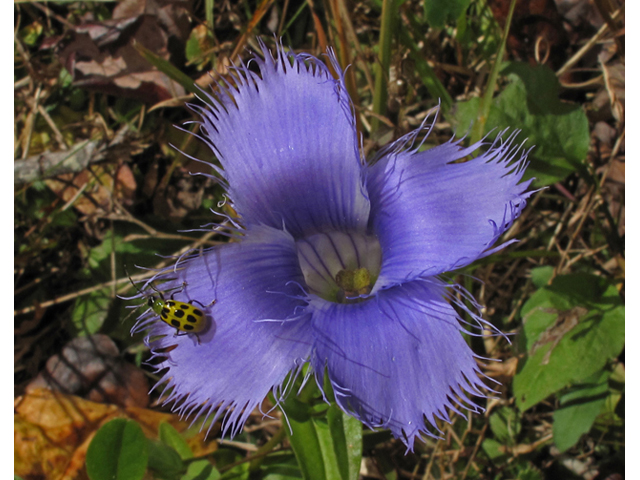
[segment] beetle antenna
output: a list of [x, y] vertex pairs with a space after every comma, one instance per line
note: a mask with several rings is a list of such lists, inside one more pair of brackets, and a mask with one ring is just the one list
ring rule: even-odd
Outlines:
[[135, 284], [130, 275], [127, 269], [126, 264], [123, 264], [123, 268], [126, 274], [130, 281], [130, 282], [134, 287], [141, 295], [145, 295], [143, 291]]
[[[146, 293], [139, 289], [139, 288], [133, 281], [127, 270], [126, 265], [127, 264], [123, 264], [123, 267], [125, 272], [129, 279], [132, 284], [141, 295], [148, 295], [150, 294]], [[161, 299], [164, 299], [162, 292], [158, 290], [156, 286], [152, 283], [148, 284], [158, 295]]]
[[159, 298], [164, 298], [164, 297], [161, 291], [158, 290], [153, 283], [150, 283], [150, 287], [161, 297]]

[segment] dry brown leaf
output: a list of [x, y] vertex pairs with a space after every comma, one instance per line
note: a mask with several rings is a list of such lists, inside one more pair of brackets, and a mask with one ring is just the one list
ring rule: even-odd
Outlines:
[[187, 32], [189, 27], [185, 17], [184, 2], [177, 1], [169, 2], [152, 1], [140, 2], [136, 0], [123, 3], [117, 7], [113, 19], [102, 22], [93, 22], [80, 25], [71, 30], [66, 37], [49, 41], [46, 48], [57, 47], [60, 61], [74, 77], [74, 85], [96, 91], [136, 99], [152, 105], [185, 94], [184, 88], [147, 62], [137, 51], [133, 45], [135, 41], [163, 59], [169, 59], [168, 40], [170, 36], [176, 36], [182, 40], [185, 20]]
[[[186, 431], [189, 424], [180, 420], [174, 415], [141, 408], [121, 408], [114, 405], [96, 403], [72, 396], [49, 390], [36, 390], [16, 399], [14, 419], [14, 473], [26, 479], [45, 478], [49, 480], [83, 480], [87, 478], [84, 466], [84, 460], [88, 446], [96, 431], [104, 424], [114, 418], [119, 417], [129, 418], [138, 422], [148, 438], [157, 438], [160, 424], [166, 422], [182, 433]], [[204, 443], [204, 432], [187, 440], [197, 456], [209, 454], [217, 449], [217, 442], [211, 441]]]
[[134, 175], [126, 163], [121, 165], [106, 164], [92, 166], [91, 171], [85, 170], [77, 174], [63, 174], [54, 179], [44, 180], [48, 187], [66, 203], [77, 197], [73, 202], [73, 207], [83, 214], [89, 216], [94, 214], [100, 209], [103, 214], [111, 211], [111, 199], [113, 195], [119, 203], [127, 206], [132, 204], [136, 186]]

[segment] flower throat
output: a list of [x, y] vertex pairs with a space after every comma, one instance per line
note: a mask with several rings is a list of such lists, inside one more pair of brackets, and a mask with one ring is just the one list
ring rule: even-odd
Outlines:
[[332, 302], [339, 303], [358, 303], [366, 300], [373, 287], [380, 272], [381, 258], [381, 249], [377, 238], [357, 233], [330, 232], [309, 236], [296, 242], [299, 262], [308, 288], [311, 293]]

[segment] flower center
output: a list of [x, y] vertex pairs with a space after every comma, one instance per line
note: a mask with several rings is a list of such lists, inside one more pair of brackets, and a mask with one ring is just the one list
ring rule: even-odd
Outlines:
[[381, 247], [376, 237], [355, 233], [330, 232], [309, 236], [296, 242], [298, 257], [305, 280], [310, 292], [330, 301], [338, 303], [355, 303], [365, 300], [372, 288], [380, 272], [381, 262]]

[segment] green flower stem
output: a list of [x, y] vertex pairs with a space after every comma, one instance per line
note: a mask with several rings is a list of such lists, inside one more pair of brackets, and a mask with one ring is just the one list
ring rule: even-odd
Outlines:
[[495, 62], [489, 76], [484, 95], [480, 100], [477, 120], [474, 123], [472, 130], [470, 143], [472, 144], [478, 141], [483, 137], [486, 123], [489, 115], [497, 82], [498, 74], [501, 68], [505, 50], [516, 2], [516, 0], [511, 0], [508, 15], [506, 21], [501, 43], [497, 53]]
[[[395, 34], [397, 9], [396, 0], [383, 0], [380, 37], [379, 45], [378, 60], [375, 66], [375, 88], [373, 102], [373, 113], [384, 116], [386, 114], [387, 98], [387, 86], [391, 55], [391, 50], [392, 40]], [[375, 133], [378, 128], [380, 123], [378, 118], [374, 117], [371, 123], [372, 133]]]
[[249, 471], [252, 472], [259, 470], [262, 463], [267, 454], [273, 450], [277, 445], [281, 443], [286, 434], [284, 423], [269, 440], [252, 455], [256, 457], [252, 460], [249, 465]]

